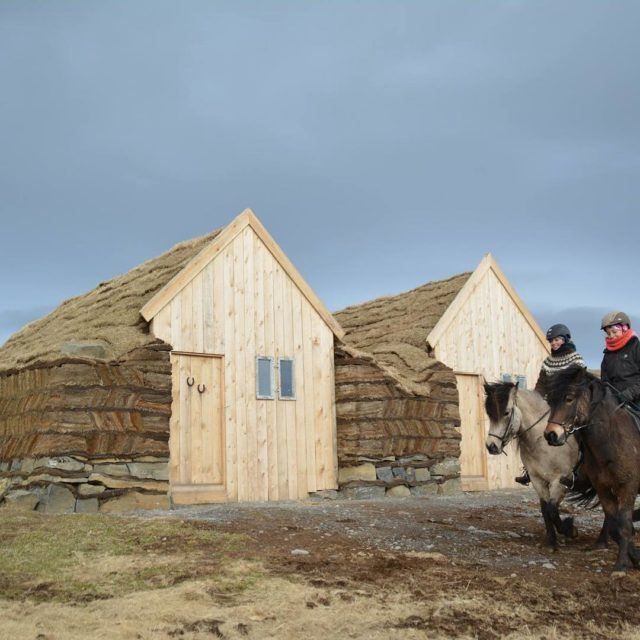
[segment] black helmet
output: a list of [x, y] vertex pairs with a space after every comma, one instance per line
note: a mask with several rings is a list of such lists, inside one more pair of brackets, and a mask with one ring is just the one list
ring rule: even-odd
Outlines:
[[627, 314], [621, 311], [612, 311], [604, 316], [601, 323], [601, 329], [604, 329], [609, 326], [616, 324], [625, 324], [631, 326], [630, 318]]
[[547, 330], [546, 339], [550, 342], [553, 338], [560, 337], [564, 338], [565, 342], [570, 340], [571, 336], [569, 328], [563, 324], [554, 324]]

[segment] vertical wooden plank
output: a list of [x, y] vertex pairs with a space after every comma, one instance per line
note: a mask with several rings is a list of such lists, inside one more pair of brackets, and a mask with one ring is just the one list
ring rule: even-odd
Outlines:
[[[264, 269], [263, 273], [265, 322], [265, 356], [269, 356], [275, 359], [276, 352], [274, 311], [275, 261], [269, 252], [263, 251]], [[267, 437], [268, 483], [268, 494], [269, 500], [280, 500], [278, 481], [278, 448], [276, 400], [262, 400], [265, 406], [266, 415]]]
[[217, 390], [214, 399], [215, 404], [214, 419], [216, 427], [214, 433], [214, 482], [221, 484], [225, 484], [225, 439], [224, 432], [225, 428], [224, 415], [224, 391], [223, 358], [215, 358], [213, 389]]
[[213, 298], [214, 280], [214, 268], [212, 262], [201, 272], [202, 284], [202, 309], [203, 351], [206, 353], [221, 353], [220, 351], [216, 352], [215, 348], [214, 317], [214, 302]]
[[171, 342], [171, 307], [170, 303], [163, 307], [157, 315], [153, 319], [151, 325], [151, 333], [159, 339], [170, 344]]
[[184, 347], [182, 337], [182, 321], [181, 317], [182, 313], [182, 305], [181, 294], [178, 294], [171, 302], [171, 344], [174, 350], [186, 350]]
[[179, 448], [179, 480], [180, 484], [190, 484], [191, 480], [191, 459], [189, 455], [189, 448], [191, 437], [190, 433], [191, 429], [191, 392], [192, 388], [188, 387], [187, 380], [192, 376], [190, 356], [178, 356], [179, 361], [180, 411], [180, 418], [179, 427], [180, 435], [179, 439], [180, 443]]
[[[265, 249], [261, 241], [256, 234], [252, 234], [253, 242], [254, 266], [254, 307], [255, 317], [254, 321], [256, 335], [255, 356], [265, 356], [267, 353], [265, 337], [265, 286], [264, 282], [265, 256]], [[266, 502], [269, 498], [268, 438], [267, 423], [267, 411], [266, 404], [272, 401], [256, 399], [257, 466], [258, 482], [258, 499]], [[253, 369], [254, 377], [253, 381], [249, 383], [248, 393], [253, 393], [253, 397], [256, 397], [255, 389], [256, 385], [255, 372], [256, 366], [254, 357]]]
[[305, 498], [308, 494], [307, 477], [306, 432], [304, 408], [305, 396], [304, 365], [302, 309], [303, 302], [299, 290], [294, 286], [292, 290], [292, 320], [295, 397], [295, 426], [297, 469], [297, 480], [298, 498]]
[[204, 327], [203, 304], [203, 289], [202, 272], [192, 280], [192, 312], [191, 316], [192, 328], [192, 343], [193, 347], [192, 351], [199, 353], [204, 352]]
[[311, 321], [312, 311], [309, 304], [303, 301], [302, 314], [304, 388], [304, 422], [306, 431], [305, 436], [307, 466], [307, 488], [310, 493], [318, 490], [315, 445], [315, 425], [313, 361], [313, 351], [312, 347], [313, 335]]
[[191, 377], [194, 383], [189, 389], [190, 404], [189, 437], [187, 441], [187, 455], [189, 462], [190, 471], [189, 484], [202, 484], [205, 480], [203, 472], [203, 443], [206, 433], [206, 426], [203, 411], [203, 401], [202, 396], [197, 389], [203, 382], [202, 367], [202, 358], [193, 356], [189, 358], [191, 365]]
[[236, 365], [237, 355], [235, 351], [235, 336], [236, 312], [235, 303], [236, 297], [234, 292], [235, 286], [234, 255], [232, 242], [224, 251], [222, 255], [224, 270], [224, 311], [225, 371], [225, 408], [226, 472], [227, 494], [230, 501], [238, 501], [237, 433], [236, 379]]
[[311, 313], [312, 349], [313, 393], [313, 412], [316, 471], [316, 483], [318, 489], [324, 489], [325, 485], [326, 464], [324, 456], [323, 441], [323, 430], [325, 413], [325, 409], [323, 401], [323, 367], [321, 333], [322, 328], [315, 312], [312, 309]]
[[191, 281], [189, 284], [185, 286], [181, 292], [181, 337], [183, 345], [182, 350], [191, 352], [195, 351], [194, 345], [193, 328], [193, 285]]
[[236, 361], [236, 387], [235, 391], [236, 411], [236, 435], [238, 482], [238, 501], [247, 501], [251, 499], [251, 494], [249, 476], [247, 418], [246, 399], [247, 401], [245, 350], [245, 310], [244, 287], [244, 251], [242, 235], [240, 235], [233, 240], [233, 251], [235, 314], [234, 323], [235, 332], [234, 351]]
[[180, 443], [181, 393], [181, 388], [180, 381], [181, 377], [180, 364], [180, 357], [171, 353], [170, 358], [172, 374], [172, 409], [170, 419], [170, 430], [169, 449], [170, 453], [169, 472], [170, 483], [173, 485], [180, 483]]
[[[295, 400], [282, 400], [286, 421], [288, 494], [290, 499], [298, 498], [298, 475], [297, 448]], [[282, 357], [294, 358], [293, 321], [293, 310], [292, 291], [293, 283], [287, 274], [283, 273], [284, 277], [283, 286], [283, 302], [282, 306], [283, 322], [283, 348]]]
[[[278, 476], [278, 487], [279, 499], [290, 499], [288, 481], [287, 418], [285, 404], [278, 399], [279, 383], [279, 371], [276, 367], [275, 371], [276, 379], [276, 392], [275, 396], [276, 410], [276, 417]], [[274, 356], [276, 365], [280, 356], [284, 354], [284, 326], [283, 311], [284, 283], [286, 276], [276, 261], [274, 271], [274, 333], [276, 350]]]
[[332, 331], [327, 327], [324, 334], [325, 364], [325, 378], [327, 387], [326, 394], [326, 399], [327, 405], [325, 418], [326, 422], [326, 434], [325, 453], [327, 469], [325, 477], [326, 489], [337, 488], [337, 432], [335, 402], [334, 350], [334, 336]]
[[243, 255], [244, 339], [245, 365], [245, 376], [244, 380], [245, 396], [247, 442], [247, 467], [249, 500], [255, 501], [260, 499], [259, 485], [257, 415], [257, 406], [255, 390], [256, 369], [255, 360], [256, 351], [255, 300], [255, 284], [253, 238], [255, 234], [249, 226], [242, 231]]
[[213, 273], [213, 353], [225, 354], [225, 295], [227, 295], [227, 290], [225, 286], [224, 257], [219, 255], [212, 263]]

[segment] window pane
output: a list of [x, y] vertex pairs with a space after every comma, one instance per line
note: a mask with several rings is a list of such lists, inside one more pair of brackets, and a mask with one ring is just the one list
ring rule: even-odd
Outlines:
[[293, 377], [293, 360], [289, 359], [281, 359], [279, 368], [280, 372], [280, 398], [294, 398]]
[[259, 357], [257, 361], [257, 396], [260, 398], [273, 398], [272, 387], [272, 373], [271, 358]]
[[526, 376], [522, 375], [518, 375], [517, 378], [517, 383], [519, 388], [524, 390], [528, 389], [527, 388]]
[[502, 382], [510, 383], [514, 382], [513, 379], [512, 375], [507, 373], [503, 373], [502, 376]]

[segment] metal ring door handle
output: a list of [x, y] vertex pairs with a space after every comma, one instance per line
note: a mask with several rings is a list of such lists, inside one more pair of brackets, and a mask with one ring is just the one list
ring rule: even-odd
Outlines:
[[187, 379], [186, 381], [188, 386], [191, 387], [194, 385], [195, 381], [193, 377], [187, 377]]
[[198, 384], [197, 388], [199, 393], [203, 394], [206, 388], [205, 384]]

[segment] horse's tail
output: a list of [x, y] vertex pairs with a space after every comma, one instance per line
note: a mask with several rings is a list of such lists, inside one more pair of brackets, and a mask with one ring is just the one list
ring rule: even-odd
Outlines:
[[[574, 505], [587, 509], [593, 509], [600, 505], [596, 490], [589, 482], [584, 482], [578, 484], [568, 491], [565, 498], [566, 501]], [[638, 510], [638, 518], [640, 521], [640, 510]]]

